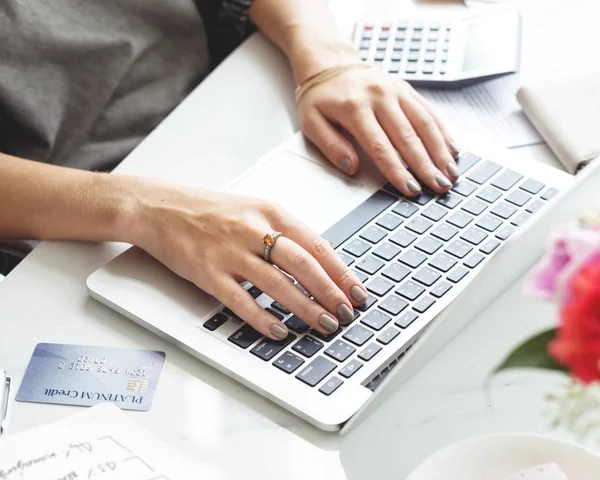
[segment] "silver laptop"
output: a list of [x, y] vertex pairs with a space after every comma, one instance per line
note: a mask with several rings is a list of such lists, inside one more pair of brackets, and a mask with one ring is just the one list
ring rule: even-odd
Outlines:
[[180, 278], [138, 248], [130, 249], [87, 278], [91, 296], [323, 430], [349, 429], [390, 382], [399, 386], [538, 259], [552, 226], [577, 214], [600, 182], [597, 162], [590, 164], [578, 178], [536, 162], [517, 163], [506, 150], [489, 152], [477, 148], [463, 151], [457, 159], [462, 175], [450, 193], [442, 197], [426, 192], [414, 199], [405, 199], [363, 158], [361, 175], [351, 180], [337, 172], [297, 134], [267, 155], [226, 188], [229, 192], [260, 197], [266, 193], [332, 242], [341, 258], [355, 271], [370, 291], [369, 301], [355, 312], [355, 321], [328, 336], [315, 331], [252, 285], [245, 285], [263, 308], [269, 308], [286, 323], [291, 333], [285, 341], [277, 342], [264, 338], [212, 298]]

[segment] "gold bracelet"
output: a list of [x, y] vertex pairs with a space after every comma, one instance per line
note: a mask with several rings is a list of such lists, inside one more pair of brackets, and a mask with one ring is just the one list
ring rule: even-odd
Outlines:
[[356, 69], [369, 68], [371, 67], [365, 63], [354, 63], [352, 64], [346, 64], [328, 68], [313, 75], [296, 87], [295, 94], [296, 102], [298, 102], [305, 93], [312, 88], [317, 85], [335, 76], [348, 71]]

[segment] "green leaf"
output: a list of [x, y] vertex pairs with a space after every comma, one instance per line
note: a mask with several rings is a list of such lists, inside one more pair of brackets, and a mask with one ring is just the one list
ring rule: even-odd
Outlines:
[[556, 328], [543, 332], [529, 339], [512, 351], [508, 356], [494, 371], [494, 374], [502, 370], [517, 368], [534, 368], [552, 370], [567, 372], [566, 368], [549, 355], [547, 345], [556, 337]]

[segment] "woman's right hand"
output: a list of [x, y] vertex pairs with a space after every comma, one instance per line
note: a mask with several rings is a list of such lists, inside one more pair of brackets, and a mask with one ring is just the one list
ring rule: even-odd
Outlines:
[[[353, 307], [363, 304], [368, 298], [367, 291], [354, 274], [340, 259], [329, 243], [280, 207], [267, 201], [176, 186], [137, 178], [133, 233], [128, 236], [130, 242], [142, 248], [173, 271], [216, 298], [263, 335], [276, 340], [287, 338], [288, 331], [285, 325], [260, 307], [239, 283], [246, 279], [321, 333], [330, 333], [353, 320]], [[279, 270], [263, 259], [263, 236], [275, 232], [283, 232], [270, 253], [273, 263], [292, 276], [313, 295], [314, 301], [304, 294]]]

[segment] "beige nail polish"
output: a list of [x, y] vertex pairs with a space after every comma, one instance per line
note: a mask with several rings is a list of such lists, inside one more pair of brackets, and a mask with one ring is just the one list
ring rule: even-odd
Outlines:
[[340, 161], [340, 165], [344, 172], [349, 175], [351, 174], [351, 163], [350, 159], [346, 158], [342, 158]]
[[288, 334], [285, 328], [278, 324], [273, 324], [270, 328], [270, 332], [272, 335], [278, 339], [284, 339], [286, 338]]
[[457, 177], [460, 176], [460, 170], [458, 166], [454, 163], [449, 163], [447, 167], [447, 170], [449, 174], [453, 177]]
[[455, 158], [460, 155], [461, 150], [460, 146], [454, 141], [450, 141], [452, 142], [449, 142], [450, 147], [452, 150], [453, 155], [454, 153]]
[[452, 183], [444, 176], [440, 173], [436, 174], [435, 179], [438, 185], [442, 188], [448, 188], [452, 186]]
[[323, 328], [325, 330], [328, 332], [332, 333], [332, 332], [336, 331], [339, 326], [339, 323], [335, 319], [330, 316], [326, 314], [321, 314], [319, 318], [319, 323]]
[[419, 193], [422, 191], [420, 186], [415, 180], [409, 179], [406, 184], [408, 189], [408, 190], [414, 193]]
[[343, 325], [346, 325], [350, 323], [354, 320], [354, 316], [353, 312], [348, 306], [344, 304], [340, 304], [336, 312], [338, 318]]
[[361, 304], [362, 304], [366, 302], [368, 298], [368, 294], [364, 292], [364, 290], [358, 286], [356, 285], [352, 287], [350, 291], [351, 295], [355, 301]]

